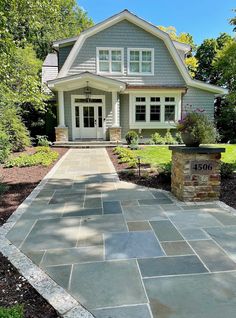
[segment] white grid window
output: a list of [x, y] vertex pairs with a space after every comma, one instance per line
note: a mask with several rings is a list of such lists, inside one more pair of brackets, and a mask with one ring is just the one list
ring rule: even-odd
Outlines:
[[137, 124], [138, 122], [153, 123], [157, 122], [160, 123], [166, 123], [175, 121], [177, 117], [176, 108], [176, 101], [175, 97], [155, 96], [135, 96], [134, 103], [135, 109], [135, 113], [134, 120]]
[[132, 74], [137, 75], [137, 74], [148, 75], [153, 75], [154, 71], [154, 50], [152, 49], [134, 49], [129, 48], [128, 51], [128, 73], [132, 75]]
[[123, 72], [124, 61], [123, 56], [123, 49], [119, 48], [97, 48], [97, 69], [99, 73], [109, 73], [122, 74]]

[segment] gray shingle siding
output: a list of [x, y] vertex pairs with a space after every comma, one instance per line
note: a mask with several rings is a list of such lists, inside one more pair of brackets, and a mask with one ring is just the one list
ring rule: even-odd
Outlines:
[[65, 61], [71, 50], [73, 46], [74, 45], [70, 45], [63, 47], [59, 47], [58, 62], [59, 71], [61, 69]]
[[185, 96], [184, 94], [183, 101], [183, 109], [187, 109], [191, 104], [193, 109], [200, 108], [205, 109], [207, 115], [212, 119], [214, 118], [214, 93], [208, 92], [201, 89], [190, 87], [189, 87], [187, 92]]
[[[109, 76], [134, 85], [184, 85], [185, 83], [177, 67], [163, 41], [137, 26], [125, 20], [120, 22], [86, 39], [73, 64], [68, 74], [74, 74], [86, 71], [96, 73], [96, 47], [119, 47], [124, 48], [124, 68], [125, 72], [124, 75]], [[133, 48], [154, 48], [154, 70], [155, 76], [127, 76], [127, 48]]]

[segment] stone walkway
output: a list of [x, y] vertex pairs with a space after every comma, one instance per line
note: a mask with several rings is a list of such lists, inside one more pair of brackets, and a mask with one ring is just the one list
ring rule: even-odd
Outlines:
[[187, 205], [176, 200], [167, 192], [150, 189], [119, 181], [105, 149], [75, 149], [70, 151], [64, 160], [29, 207], [8, 234], [7, 238], [61, 286], [65, 289], [97, 318], [212, 318], [235, 318], [236, 308], [236, 216], [216, 203], [212, 204], [195, 204]]

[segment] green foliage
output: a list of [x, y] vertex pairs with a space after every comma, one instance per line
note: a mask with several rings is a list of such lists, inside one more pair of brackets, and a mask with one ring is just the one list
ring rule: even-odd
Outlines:
[[20, 167], [35, 166], [39, 165], [48, 166], [52, 164], [57, 159], [59, 155], [57, 152], [53, 151], [48, 147], [38, 147], [38, 150], [37, 147], [35, 153], [30, 155], [28, 154], [22, 154], [19, 156], [8, 160], [5, 165], [6, 168], [15, 167]]
[[217, 71], [219, 75], [218, 85], [219, 84], [225, 86], [231, 91], [232, 91], [236, 92], [236, 42], [233, 40], [231, 40], [226, 42], [222, 49], [217, 52], [213, 65]]
[[[158, 28], [167, 33], [168, 33], [172, 40], [187, 44], [189, 44], [191, 47], [193, 52], [194, 51], [196, 50], [196, 45], [194, 42], [192, 35], [191, 35], [188, 33], [183, 32], [179, 34], [177, 34], [176, 28], [172, 26], [165, 27], [163, 26], [158, 26]], [[195, 75], [195, 73], [197, 69], [198, 63], [198, 61], [195, 56], [193, 56], [191, 52], [188, 52], [188, 56], [185, 58], [185, 62], [189, 71], [190, 74], [193, 78]]]
[[39, 146], [49, 147], [52, 143], [49, 141], [48, 140], [47, 136], [45, 135], [37, 135], [36, 138], [38, 147]]
[[126, 141], [129, 146], [132, 142], [133, 141], [137, 141], [138, 139], [138, 134], [134, 131], [131, 130], [127, 132], [125, 136]]
[[2, 108], [4, 107], [0, 108], [0, 131], [3, 131], [9, 137], [9, 141], [12, 147], [13, 152], [14, 151], [21, 151], [25, 149], [25, 147], [30, 145], [30, 140], [28, 131], [25, 126], [21, 120], [21, 118], [16, 109], [12, 107], [10, 107]]
[[200, 110], [195, 110], [186, 114], [183, 119], [179, 120], [176, 127], [179, 132], [187, 134], [191, 136], [195, 142], [197, 142], [200, 144], [204, 143], [206, 144], [215, 143], [216, 137], [216, 130], [212, 121], [210, 121], [208, 117]]
[[155, 132], [155, 133], [151, 135], [151, 140], [153, 144], [161, 145], [168, 144], [176, 144], [178, 143], [176, 139], [171, 133], [169, 129], [168, 129], [166, 133], [163, 138], [158, 132]]
[[218, 131], [219, 131], [220, 137], [221, 142], [225, 142], [236, 143], [236, 93], [232, 93], [228, 95], [222, 100], [221, 98], [220, 103], [220, 105], [217, 110], [215, 118], [216, 123]]
[[168, 145], [177, 144], [177, 141], [176, 140], [172, 135], [169, 129], [168, 129], [164, 137], [165, 144], [170, 144]]
[[236, 161], [233, 163], [221, 162], [221, 170], [220, 168], [221, 173], [221, 177], [224, 179], [232, 178], [233, 176], [233, 174], [236, 169]]
[[159, 165], [158, 170], [159, 171], [159, 175], [163, 176], [166, 180], [171, 180], [171, 173], [172, 163], [170, 162], [169, 162]]
[[[236, 16], [230, 19], [230, 24], [234, 26], [235, 26], [233, 30], [235, 33], [236, 31]], [[234, 9], [233, 10], [236, 14], [236, 9]]]
[[137, 165], [137, 157], [133, 151], [127, 148], [121, 147], [117, 147], [114, 149], [114, 153], [117, 154], [119, 160], [117, 161], [120, 163], [127, 163], [130, 168], [136, 167]]
[[8, 135], [4, 132], [0, 130], [0, 164], [5, 162], [5, 161], [9, 156], [11, 152], [11, 145], [9, 141]]
[[31, 43], [36, 51], [39, 58], [44, 59], [46, 55], [51, 49], [51, 43], [55, 40], [79, 35], [80, 32], [93, 24], [91, 19], [87, 17], [87, 13], [78, 6], [75, 0], [10, 0], [12, 1], [2, 0], [1, 5], [1, 19], [3, 20], [2, 27], [6, 38], [9, 38], [17, 44], [17, 46], [24, 47], [27, 43]]
[[23, 306], [21, 305], [16, 305], [16, 306], [9, 308], [0, 307], [0, 318], [23, 318], [24, 314], [23, 313]]
[[151, 135], [151, 140], [154, 144], [158, 144], [162, 145], [165, 144], [164, 138], [157, 132], [155, 132], [155, 133]]
[[205, 39], [203, 42], [197, 49], [195, 57], [197, 58], [198, 62], [198, 67], [197, 69], [195, 78], [199, 80], [205, 81], [212, 84], [219, 84], [219, 83], [221, 76], [219, 72], [214, 64], [214, 61], [219, 51], [223, 48], [225, 44], [232, 41], [232, 40], [231, 36], [225, 33], [222, 33], [218, 38], [214, 39]]

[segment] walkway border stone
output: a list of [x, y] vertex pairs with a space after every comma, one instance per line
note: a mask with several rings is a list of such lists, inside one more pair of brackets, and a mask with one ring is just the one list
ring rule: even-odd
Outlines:
[[55, 165], [30, 194], [2, 226], [0, 228], [0, 251], [17, 269], [37, 291], [38, 293], [52, 305], [61, 317], [66, 318], [93, 318], [94, 316], [81, 305], [68, 293], [60, 286], [53, 281], [46, 273], [37, 266], [25, 255], [9, 241], [6, 237], [7, 234], [42, 189], [47, 181], [54, 173], [61, 164], [67, 157], [71, 150], [68, 151]]

